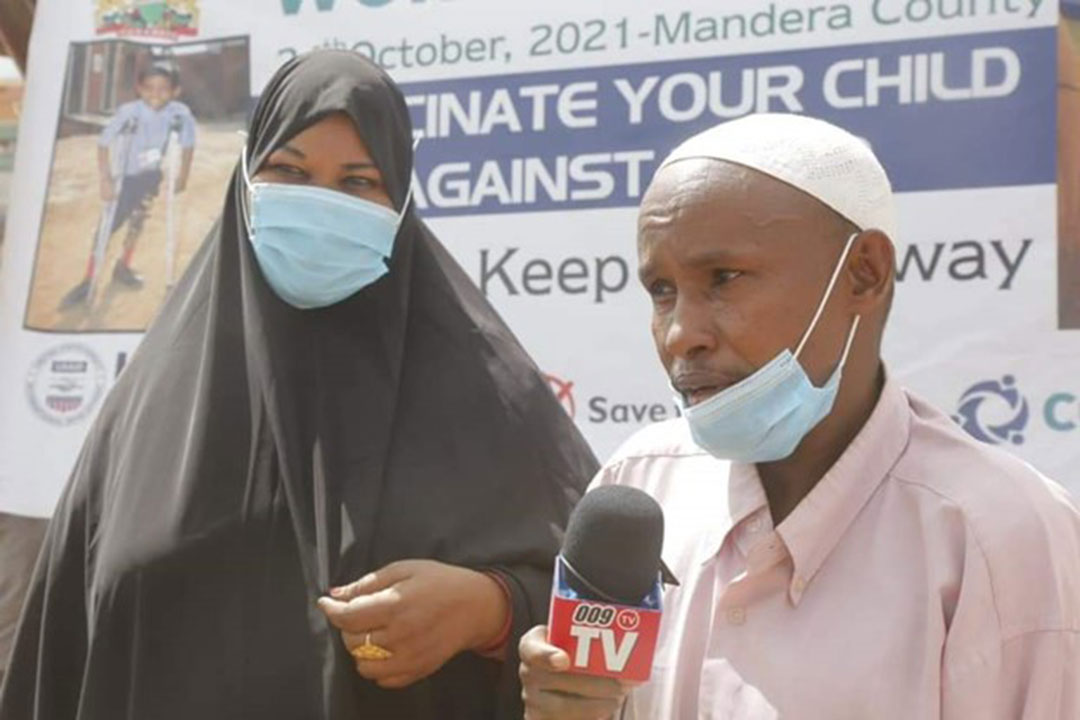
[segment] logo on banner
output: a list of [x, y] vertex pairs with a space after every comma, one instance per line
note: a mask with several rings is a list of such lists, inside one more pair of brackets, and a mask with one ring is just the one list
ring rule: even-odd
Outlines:
[[97, 34], [102, 35], [106, 34], [124, 36], [147, 36], [171, 39], [183, 36], [194, 36], [198, 33], [199, 0], [96, 0], [95, 25]]
[[1017, 389], [1015, 379], [1012, 375], [1004, 375], [1001, 380], [989, 380], [975, 383], [962, 394], [954, 420], [973, 437], [981, 441], [992, 444], [1011, 443], [1017, 445], [1024, 444], [1024, 433], [1029, 421], [1030, 415], [1028, 400]]
[[[962, 394], [957, 412], [952, 419], [977, 440], [993, 444], [1012, 443], [1016, 445], [1024, 444], [1032, 432], [1047, 430], [1057, 433], [1080, 433], [1080, 390], [1056, 388], [1037, 395], [1024, 395], [1018, 391], [1015, 375], [1007, 374], [999, 380], [982, 381], [974, 384]], [[1035, 408], [1035, 414], [1031, 415], [1031, 408]]]
[[94, 409], [104, 393], [105, 385], [105, 371], [102, 362], [90, 348], [76, 344], [68, 344], [48, 350], [33, 365], [27, 377], [26, 384], [28, 399], [33, 410], [41, 419], [53, 425], [64, 426], [80, 421]]
[[638, 402], [612, 398], [604, 394], [587, 395], [575, 394], [576, 387], [574, 382], [555, 375], [544, 373], [543, 377], [547, 380], [550, 388], [569, 416], [573, 419], [578, 419], [577, 400], [582, 399], [584, 417], [582, 421], [595, 425], [643, 425], [664, 421], [680, 415], [677, 406], [646, 400]]
[[564, 409], [571, 418], [576, 417], [576, 405], [573, 393], [573, 382], [565, 380], [556, 376], [548, 374], [543, 374], [549, 385], [549, 386]]

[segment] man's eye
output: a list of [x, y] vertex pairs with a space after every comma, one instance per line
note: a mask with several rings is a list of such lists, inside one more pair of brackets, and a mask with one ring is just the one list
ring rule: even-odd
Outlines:
[[659, 280], [651, 282], [647, 286], [647, 290], [650, 296], [655, 300], [660, 300], [674, 295], [674, 286], [668, 281]]
[[718, 270], [713, 272], [713, 278], [714, 284], [719, 285], [725, 284], [733, 280], [742, 275], [741, 271], [731, 270]]

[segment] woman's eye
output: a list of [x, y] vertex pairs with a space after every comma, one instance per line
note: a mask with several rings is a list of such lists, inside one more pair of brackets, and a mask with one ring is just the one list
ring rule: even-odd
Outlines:
[[349, 176], [342, 183], [347, 187], [353, 189], [367, 189], [377, 187], [379, 183], [375, 179], [363, 176]]
[[290, 178], [297, 178], [297, 179], [306, 177], [306, 173], [298, 167], [286, 164], [273, 164], [267, 168], [269, 171], [278, 175]]

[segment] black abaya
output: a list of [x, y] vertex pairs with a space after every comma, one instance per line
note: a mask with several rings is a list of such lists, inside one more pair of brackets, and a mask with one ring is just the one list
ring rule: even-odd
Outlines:
[[[299, 311], [278, 299], [260, 274], [240, 215], [245, 185], [235, 172], [222, 215], [110, 395], [88, 438], [55, 514], [22, 619], [0, 706], [1, 720], [167, 720], [325, 718], [352, 720], [398, 718], [469, 720], [521, 718], [515, 639], [546, 616], [552, 558], [570, 509], [596, 467], [594, 458], [523, 349], [452, 258], [410, 210], [399, 232], [387, 276], [342, 303], [320, 310]], [[434, 675], [401, 691], [385, 691], [358, 676], [338, 634], [314, 604], [326, 590], [393, 561], [421, 557], [500, 573], [511, 589], [514, 625], [508, 661], [501, 663], [463, 652]], [[332, 112], [347, 113], [375, 159], [394, 204], [403, 205], [411, 172], [411, 130], [404, 99], [386, 75], [355, 54], [322, 51], [287, 62], [269, 83], [255, 110], [246, 153], [256, 169], [275, 147]]]

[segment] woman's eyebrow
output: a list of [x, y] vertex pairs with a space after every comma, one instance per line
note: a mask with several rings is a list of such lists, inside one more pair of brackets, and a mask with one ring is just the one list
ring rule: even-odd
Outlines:
[[303, 159], [307, 157], [303, 152], [296, 148], [288, 144], [284, 144], [280, 149], [291, 154]]

